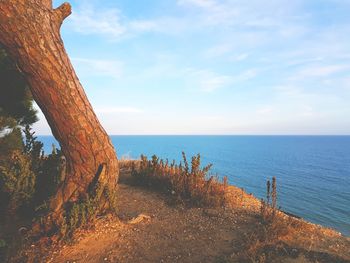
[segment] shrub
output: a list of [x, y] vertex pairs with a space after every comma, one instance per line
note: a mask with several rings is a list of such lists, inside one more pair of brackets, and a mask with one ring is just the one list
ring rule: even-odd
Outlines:
[[36, 173], [36, 184], [34, 200], [34, 204], [37, 206], [42, 204], [48, 200], [54, 195], [58, 186], [60, 182], [64, 180], [66, 167], [65, 159], [61, 152], [57, 150], [53, 147], [52, 153], [47, 156], [43, 156], [38, 159], [35, 166], [33, 168]]
[[60, 152], [54, 148], [50, 155], [44, 157], [43, 150], [43, 144], [37, 140], [28, 124], [23, 131], [25, 136], [24, 141], [24, 145], [22, 142], [22, 149], [13, 150], [0, 160], [0, 209], [6, 210], [12, 214], [23, 211], [19, 208], [27, 208], [22, 212], [32, 212], [22, 215], [28, 219], [35, 214], [32, 213], [34, 207], [40, 206], [48, 200], [55, 191], [60, 181], [66, 165], [62, 162], [63, 158]]
[[61, 239], [70, 240], [73, 236], [76, 230], [81, 227], [87, 227], [91, 225], [95, 218], [98, 212], [101, 205], [108, 203], [111, 214], [116, 214], [116, 209], [117, 205], [116, 200], [116, 193], [114, 190], [113, 192], [106, 186], [104, 186], [99, 183], [97, 183], [96, 187], [92, 191], [88, 192], [87, 196], [73, 203], [69, 203], [65, 208], [64, 217], [62, 222], [59, 228], [59, 234]]
[[0, 134], [0, 159], [6, 159], [10, 153], [16, 150], [17, 150], [21, 151], [23, 148], [23, 144], [21, 130], [20, 128], [14, 128], [12, 131], [7, 134], [6, 134], [2, 137]]
[[248, 233], [244, 233], [242, 240], [241, 247], [239, 249], [238, 258], [239, 262], [271, 262], [271, 259], [275, 257], [279, 249], [283, 250], [286, 245], [284, 242], [284, 238], [290, 234], [299, 227], [298, 223], [293, 218], [284, 216], [277, 208], [277, 187], [276, 178], [272, 177], [272, 184], [268, 179], [266, 186], [266, 200], [262, 199], [261, 202], [261, 206], [260, 215], [255, 225], [253, 225], [252, 230]]
[[0, 180], [1, 206], [6, 208], [13, 213], [17, 211], [18, 208], [29, 205], [32, 200], [35, 189], [36, 176], [31, 169], [31, 160], [26, 155], [19, 151], [14, 151], [12, 155], [7, 164], [1, 164], [0, 169]]
[[32, 128], [28, 125], [27, 124], [23, 130], [25, 144], [24, 142], [23, 150], [24, 154], [31, 158], [31, 167], [33, 171], [37, 173], [42, 165], [43, 158], [44, 156], [43, 147], [43, 143], [37, 140], [37, 137], [35, 137], [35, 132], [32, 132]]
[[173, 196], [177, 199], [196, 206], [210, 206], [212, 207], [225, 205], [225, 191], [227, 187], [227, 178], [225, 177], [222, 183], [216, 176], [210, 176], [209, 172], [212, 165], [210, 164], [202, 168], [201, 167], [201, 157], [199, 154], [191, 158], [191, 167], [188, 162], [185, 154], [183, 151], [183, 162], [177, 165], [174, 160], [170, 165], [168, 160], [159, 159], [156, 155], [153, 155], [151, 160], [148, 160], [146, 156], [141, 155], [141, 160], [138, 168], [133, 167], [132, 175], [136, 180], [138, 184], [148, 186], [165, 191]]
[[266, 200], [262, 199], [261, 200], [261, 217], [264, 223], [271, 223], [275, 219], [277, 208], [277, 192], [276, 177], [272, 177], [272, 192], [271, 189], [271, 185], [270, 180], [267, 181], [266, 188], [267, 188], [266, 195]]
[[[88, 187], [86, 194], [78, 197], [76, 201], [72, 201], [65, 204], [63, 214], [61, 220], [55, 222], [58, 231], [53, 233], [55, 236], [57, 233], [59, 238], [65, 240], [70, 240], [78, 228], [84, 228], [92, 226], [95, 218], [100, 212], [102, 207], [104, 208], [103, 212], [115, 215], [117, 211], [117, 192], [113, 189], [112, 191], [109, 185], [104, 183], [100, 178], [105, 178], [106, 164], [101, 164], [95, 177]], [[42, 222], [38, 222], [41, 227], [45, 227], [45, 220]]]

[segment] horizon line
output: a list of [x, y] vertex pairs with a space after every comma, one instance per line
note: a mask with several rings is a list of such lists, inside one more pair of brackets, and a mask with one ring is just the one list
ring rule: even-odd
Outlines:
[[[108, 136], [350, 136], [350, 134], [108, 134]], [[51, 134], [34, 134], [37, 136], [54, 136]]]

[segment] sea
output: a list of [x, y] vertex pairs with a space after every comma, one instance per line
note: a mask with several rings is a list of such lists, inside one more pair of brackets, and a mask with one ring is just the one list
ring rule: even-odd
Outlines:
[[[278, 205], [285, 211], [303, 218], [314, 223], [333, 228], [346, 236], [350, 236], [350, 136], [110, 136], [119, 158], [138, 158], [143, 154], [150, 157], [155, 154], [160, 158], [179, 161], [182, 159], [182, 152], [186, 153], [188, 160], [192, 155], [200, 154], [203, 164], [213, 164], [211, 173], [220, 177], [227, 176], [229, 183], [242, 188], [259, 198], [264, 198], [266, 194], [266, 181], [276, 177], [277, 183]], [[53, 143], [59, 148], [58, 144], [52, 136], [37, 136], [44, 144], [46, 154], [51, 151]]]

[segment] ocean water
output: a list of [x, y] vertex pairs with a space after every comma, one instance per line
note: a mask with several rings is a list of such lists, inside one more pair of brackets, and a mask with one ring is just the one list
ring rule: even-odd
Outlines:
[[[181, 152], [185, 151], [188, 157], [200, 153], [204, 164], [213, 163], [212, 173], [228, 177], [230, 183], [240, 187], [260, 198], [264, 197], [266, 192], [266, 180], [276, 176], [277, 180], [278, 202], [282, 209], [315, 223], [334, 228], [345, 235], [350, 236], [350, 136], [110, 136], [116, 149], [119, 158], [124, 157], [138, 158], [142, 153], [148, 156], [155, 154], [162, 158], [181, 160]], [[54, 138], [49, 136], [39, 136], [40, 140], [44, 142], [46, 152], [50, 151]]]

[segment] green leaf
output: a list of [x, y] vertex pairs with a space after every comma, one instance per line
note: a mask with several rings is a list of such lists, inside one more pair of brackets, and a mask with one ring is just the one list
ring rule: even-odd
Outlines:
[[3, 248], [7, 246], [5, 245], [7, 245], [5, 240], [1, 239], [0, 240], [0, 248]]

